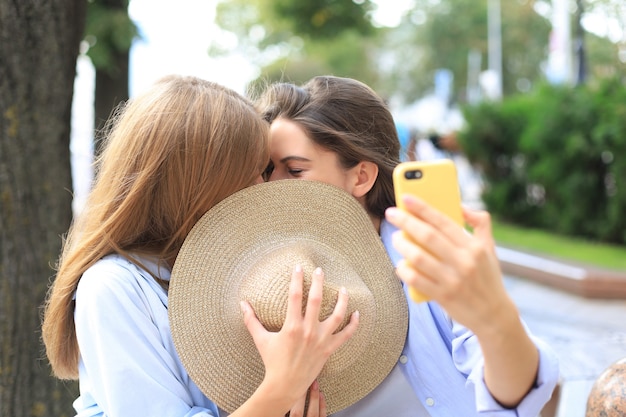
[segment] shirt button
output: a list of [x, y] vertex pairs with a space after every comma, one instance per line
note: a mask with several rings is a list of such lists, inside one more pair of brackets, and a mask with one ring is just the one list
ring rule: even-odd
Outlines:
[[399, 359], [399, 360], [401, 364], [405, 364], [409, 361], [408, 360], [407, 356], [403, 355], [401, 355]]
[[426, 399], [426, 403], [427, 405], [432, 407], [434, 405], [435, 401], [434, 399], [429, 397], [429, 398]]

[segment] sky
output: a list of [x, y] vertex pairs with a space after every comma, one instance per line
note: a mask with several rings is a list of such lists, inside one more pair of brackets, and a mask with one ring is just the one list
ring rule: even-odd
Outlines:
[[[214, 23], [216, 0], [130, 0], [129, 14], [141, 31], [142, 39], [135, 42], [131, 50], [130, 95], [132, 96], [148, 87], [160, 76], [172, 73], [195, 75], [222, 84], [244, 94], [246, 83], [257, 77], [257, 69], [240, 53], [221, 58], [209, 58], [208, 49], [212, 41], [223, 40], [224, 35]], [[377, 0], [378, 10], [374, 17], [381, 25], [396, 26], [403, 11], [411, 7], [413, 0]]]
[[142, 39], [135, 41], [131, 51], [130, 96], [144, 89], [161, 76], [171, 73], [195, 75], [218, 82], [241, 92], [246, 81], [255, 74], [255, 69], [243, 57], [234, 55], [227, 58], [212, 59], [207, 55], [211, 40], [220, 36], [219, 29], [213, 24], [216, 0], [131, 0], [128, 13], [139, 27]]

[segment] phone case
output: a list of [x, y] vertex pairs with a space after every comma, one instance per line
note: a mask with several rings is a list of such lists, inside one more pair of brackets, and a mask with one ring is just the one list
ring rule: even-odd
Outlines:
[[[448, 159], [428, 161], [413, 161], [400, 163], [394, 170], [393, 175], [394, 188], [397, 207], [405, 211], [401, 196], [408, 193], [415, 195], [449, 217], [462, 227], [464, 227], [464, 221], [461, 206], [461, 197], [456, 169], [453, 161]], [[410, 287], [409, 292], [412, 299], [417, 302], [428, 301], [427, 297]]]

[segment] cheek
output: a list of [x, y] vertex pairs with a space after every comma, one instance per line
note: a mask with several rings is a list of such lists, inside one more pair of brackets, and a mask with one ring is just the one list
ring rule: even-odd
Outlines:
[[351, 193], [350, 183], [344, 171], [338, 170], [334, 170], [330, 169], [319, 173], [320, 174], [314, 178], [309, 178], [311, 179], [327, 183], [333, 185], [346, 191]]
[[268, 179], [268, 181], [273, 181], [278, 180], [285, 179], [288, 178], [284, 175], [282, 175], [280, 171], [276, 169], [274, 169]]

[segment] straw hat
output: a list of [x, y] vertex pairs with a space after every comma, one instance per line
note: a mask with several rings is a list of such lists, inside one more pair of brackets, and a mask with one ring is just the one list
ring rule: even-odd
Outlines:
[[340, 287], [345, 286], [349, 294], [348, 313], [342, 327], [348, 322], [351, 312], [360, 311], [360, 322], [356, 333], [329, 358], [317, 379], [326, 398], [329, 413], [334, 413], [354, 403], [368, 394], [388, 375], [398, 359], [404, 346], [408, 323], [407, 303], [400, 282], [368, 215], [355, 198], [339, 188], [319, 182], [295, 180], [282, 180], [251, 186], [223, 200], [201, 218], [186, 238], [173, 268], [169, 291], [169, 315], [174, 344], [189, 375], [202, 391], [222, 409], [230, 413], [242, 405], [259, 386], [264, 376], [264, 364], [243, 321], [239, 300], [247, 300], [264, 326], [271, 331], [280, 331], [287, 309], [288, 288], [294, 266], [300, 263], [304, 272], [304, 293], [306, 297], [314, 268], [321, 267], [325, 274], [321, 320], [332, 312]]

